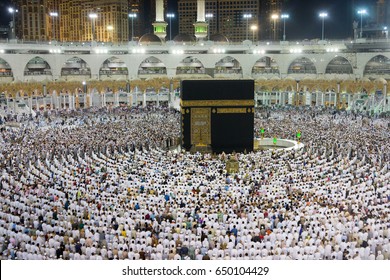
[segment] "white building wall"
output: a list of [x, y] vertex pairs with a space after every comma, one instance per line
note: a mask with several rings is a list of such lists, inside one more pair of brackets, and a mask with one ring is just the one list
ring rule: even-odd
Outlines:
[[[242, 78], [251, 78], [252, 69], [256, 62], [263, 57], [267, 56], [275, 60], [279, 67], [280, 77], [282, 79], [290, 76], [294, 79], [302, 79], [306, 77], [313, 78], [318, 78], [333, 77], [329, 74], [325, 75], [326, 67], [333, 58], [338, 55], [342, 56], [349, 60], [353, 68], [353, 74], [349, 75], [337, 76], [337, 78], [362, 78], [366, 64], [375, 56], [380, 55], [390, 58], [390, 52], [383, 52], [379, 53], [375, 52], [361, 53], [356, 53], [356, 62], [350, 61], [350, 55], [345, 53], [296, 53], [266, 54], [240, 53], [229, 54], [229, 46], [221, 46], [225, 49], [225, 53], [211, 53], [211, 49], [217, 46], [202, 46], [210, 53], [202, 54], [166, 54], [150, 53], [134, 54], [130, 52], [129, 54], [111, 54], [107, 53], [103, 54], [94, 53], [90, 54], [66, 54], [62, 53], [34, 54], [17, 53], [19, 54], [0, 53], [0, 57], [8, 63], [12, 69], [14, 77], [14, 81], [28, 81], [32, 76], [24, 77], [24, 70], [27, 63], [33, 58], [38, 56], [47, 61], [51, 68], [52, 76], [44, 76], [44, 79], [52, 79], [53, 81], [61, 79], [61, 69], [67, 60], [73, 57], [78, 57], [84, 60], [90, 68], [91, 72], [91, 79], [99, 79], [99, 71], [104, 61], [111, 57], [116, 57], [122, 60], [128, 68], [128, 79], [138, 78], [138, 69], [141, 63], [146, 59], [153, 56], [161, 60], [167, 70], [167, 78], [173, 78], [176, 74], [176, 68], [184, 58], [191, 56], [197, 58], [203, 65], [207, 69], [214, 69], [217, 62], [226, 56], [230, 56], [238, 61], [242, 69]], [[317, 74], [293, 74], [288, 75], [288, 69], [292, 62], [299, 57], [306, 57], [312, 61], [316, 68]], [[20, 48], [27, 50], [40, 48], [36, 45], [16, 45]], [[160, 48], [171, 52], [172, 46], [161, 46]], [[194, 48], [193, 46], [179, 46], [184, 50]], [[12, 47], [0, 44], [0, 50]], [[45, 45], [41, 45], [40, 49], [49, 48]], [[42, 78], [34, 76], [34, 81]], [[67, 47], [62, 47], [63, 51]], [[382, 77], [389, 79], [390, 77]]]

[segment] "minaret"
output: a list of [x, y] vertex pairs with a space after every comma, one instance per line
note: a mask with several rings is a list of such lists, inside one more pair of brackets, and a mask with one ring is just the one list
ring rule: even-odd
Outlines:
[[197, 40], [205, 39], [208, 33], [208, 24], [205, 19], [205, 0], [197, 0], [197, 20], [195, 24], [194, 22], [195, 34]]
[[159, 37], [162, 41], [164, 41], [167, 34], [166, 33], [166, 28], [167, 24], [164, 20], [164, 1], [162, 0], [156, 0], [156, 19], [154, 23], [152, 24], [154, 28], [154, 34]]

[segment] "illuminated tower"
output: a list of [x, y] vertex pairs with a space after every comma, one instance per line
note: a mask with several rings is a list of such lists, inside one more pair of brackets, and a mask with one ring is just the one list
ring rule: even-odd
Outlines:
[[197, 40], [201, 40], [205, 38], [207, 36], [208, 32], [208, 24], [205, 19], [205, 0], [197, 0], [197, 19], [196, 23], [193, 24], [195, 29], [195, 35], [197, 39]]
[[154, 23], [153, 24], [154, 30], [154, 34], [158, 36], [162, 41], [164, 41], [167, 34], [166, 32], [166, 28], [168, 24], [164, 21], [164, 1], [162, 0], [156, 0], [156, 18]]
[[[222, 34], [228, 38], [231, 42], [241, 42], [246, 39], [247, 21], [243, 16], [245, 14], [251, 14], [251, 18], [249, 21], [249, 26], [258, 25], [259, 13], [259, 3], [262, 1], [248, 0], [206, 0], [204, 6], [196, 0], [178, 0], [178, 10], [179, 32], [181, 34], [193, 34], [199, 38], [203, 35], [203, 38], [207, 36], [207, 31], [209, 28], [209, 35], [218, 34]], [[199, 36], [194, 32], [194, 21], [195, 23], [195, 30], [199, 25], [200, 29]], [[208, 14], [212, 15], [212, 18], [207, 19], [206, 16]], [[200, 12], [201, 16], [199, 18], [199, 11]], [[202, 7], [205, 11], [201, 11]], [[203, 24], [197, 24], [203, 22]]]

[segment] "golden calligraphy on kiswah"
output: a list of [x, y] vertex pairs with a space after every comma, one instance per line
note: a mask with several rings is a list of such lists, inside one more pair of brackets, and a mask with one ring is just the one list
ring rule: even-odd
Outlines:
[[236, 113], [247, 113], [247, 108], [218, 108], [217, 111], [217, 113], [221, 114]]

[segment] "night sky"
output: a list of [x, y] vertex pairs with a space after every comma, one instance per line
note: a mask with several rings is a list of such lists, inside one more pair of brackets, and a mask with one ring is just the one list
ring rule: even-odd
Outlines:
[[[286, 23], [286, 34], [288, 40], [321, 38], [321, 20], [318, 16], [319, 11], [327, 11], [329, 16], [325, 21], [325, 37], [331, 39], [342, 39], [352, 37], [352, 24], [353, 20], [359, 20], [356, 9], [363, 7], [369, 9], [369, 15], [363, 20], [367, 23], [371, 15], [371, 21], [374, 21], [375, 4], [377, 0], [367, 0], [363, 1], [359, 0], [285, 0], [284, 12], [289, 13], [290, 17]], [[0, 25], [7, 25], [11, 19], [11, 15], [7, 12], [10, 5], [11, 0], [0, 0]], [[169, 12], [176, 12], [177, 4], [177, 0], [169, 0]], [[173, 32], [177, 31], [177, 26], [174, 25]], [[355, 1], [355, 10], [352, 8]], [[177, 21], [172, 22], [177, 24]]]
[[[328, 16], [325, 20], [325, 38], [332, 39], [344, 39], [352, 36], [352, 24], [355, 19], [360, 23], [360, 18], [357, 14], [357, 9], [366, 8], [369, 14], [364, 20], [363, 25], [367, 22], [371, 15], [371, 21], [375, 21], [374, 14], [377, 0], [364, 0], [366, 1], [352, 0], [285, 0], [285, 11], [290, 15], [289, 22], [286, 21], [286, 34], [289, 39], [307, 39], [320, 38], [321, 36], [322, 20], [318, 17], [319, 12], [324, 11], [328, 12]], [[355, 9], [352, 8], [354, 4]]]
[[8, 25], [12, 18], [8, 11], [8, 8], [11, 7], [11, 1], [9, 0], [0, 0], [0, 25], [3, 26]]

